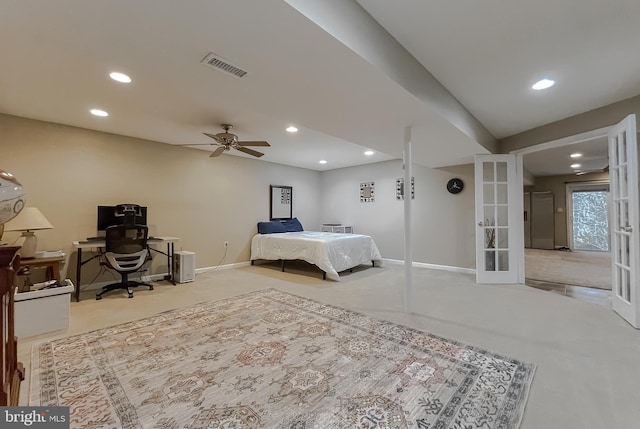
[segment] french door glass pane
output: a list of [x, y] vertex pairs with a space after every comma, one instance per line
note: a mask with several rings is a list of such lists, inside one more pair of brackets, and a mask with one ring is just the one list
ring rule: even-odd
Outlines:
[[496, 252], [494, 251], [485, 251], [485, 270], [488, 271], [496, 271], [495, 262]]
[[507, 249], [509, 248], [508, 235], [508, 228], [498, 228], [497, 231], [498, 238], [497, 243], [498, 244], [497, 248], [503, 249]]
[[577, 250], [586, 250], [609, 251], [609, 234], [608, 211], [607, 206], [608, 192], [604, 191], [574, 191], [572, 194], [573, 212], [573, 236], [574, 248]]
[[493, 184], [484, 184], [483, 187], [484, 189], [483, 194], [484, 204], [495, 204], [495, 192], [494, 190], [495, 188]]
[[509, 252], [507, 251], [499, 251], [498, 254], [498, 265], [499, 263], [498, 270], [501, 271], [509, 271]]
[[494, 180], [494, 163], [492, 162], [483, 162], [483, 181], [486, 182], [493, 182]]
[[496, 188], [497, 190], [497, 201], [495, 201], [499, 204], [507, 204], [508, 202], [508, 185], [506, 184], [498, 184]]
[[497, 162], [496, 165], [496, 181], [501, 182], [507, 182], [507, 163], [505, 162]]

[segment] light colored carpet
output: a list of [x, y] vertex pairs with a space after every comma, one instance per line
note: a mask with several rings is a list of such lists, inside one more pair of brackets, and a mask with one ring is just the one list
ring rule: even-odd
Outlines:
[[529, 279], [580, 286], [584, 286], [612, 290], [611, 263], [611, 256], [610, 252], [580, 251], [568, 251], [533, 249], [525, 249], [525, 277]]
[[71, 407], [72, 427], [103, 428], [316, 428], [320, 429], [339, 428], [517, 428], [521, 420], [535, 366], [401, 325], [374, 319], [365, 315], [272, 289], [267, 289], [233, 298], [192, 306], [109, 328], [40, 344], [34, 351], [31, 384], [31, 405]]
[[217, 270], [199, 274], [193, 283], [173, 285], [165, 281], [154, 283], [154, 291], [138, 290], [133, 299], [127, 299], [126, 291], [105, 296], [101, 301], [95, 301], [95, 291], [81, 292], [81, 302], [72, 302], [69, 330], [19, 340], [19, 360], [25, 364], [27, 378], [21, 389], [20, 405], [28, 405], [32, 346], [41, 342], [94, 331], [156, 315], [163, 312], [270, 288], [298, 295], [441, 336], [451, 338], [527, 362], [535, 362], [536, 370], [520, 429], [560, 428], [567, 429], [637, 428], [640, 417], [640, 409], [633, 399], [638, 397], [640, 334], [609, 308], [524, 286], [512, 285], [476, 285], [474, 275], [422, 268], [414, 268], [414, 293], [412, 313], [404, 312], [404, 266], [390, 264], [377, 268], [366, 267], [341, 275], [341, 282], [323, 281], [318, 272], [281, 272], [278, 267], [254, 266]]

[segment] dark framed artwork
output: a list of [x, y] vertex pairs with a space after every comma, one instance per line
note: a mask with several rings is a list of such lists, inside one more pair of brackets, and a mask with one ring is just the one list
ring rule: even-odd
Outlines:
[[270, 185], [270, 220], [278, 220], [291, 219], [293, 216], [292, 212], [293, 202], [293, 191], [292, 186]]

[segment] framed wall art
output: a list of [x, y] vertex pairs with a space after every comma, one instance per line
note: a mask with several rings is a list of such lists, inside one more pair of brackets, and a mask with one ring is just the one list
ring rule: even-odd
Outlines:
[[375, 193], [374, 182], [368, 182], [364, 183], [360, 183], [360, 202], [374, 202], [375, 200]]
[[[399, 178], [397, 179], [396, 180], [396, 200], [404, 200], [404, 178]], [[411, 199], [415, 199], [414, 177], [412, 177], [411, 180]]]
[[270, 185], [270, 220], [275, 220], [292, 219], [292, 199], [293, 195], [292, 186]]

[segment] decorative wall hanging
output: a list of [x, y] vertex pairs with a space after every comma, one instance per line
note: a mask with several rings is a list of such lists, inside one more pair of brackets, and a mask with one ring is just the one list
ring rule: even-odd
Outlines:
[[292, 186], [286, 186], [270, 185], [270, 220], [292, 219]]
[[456, 194], [460, 193], [463, 189], [464, 188], [464, 184], [462, 180], [458, 178], [454, 178], [450, 180], [449, 180], [447, 184], [447, 190], [452, 194]]
[[[396, 180], [396, 200], [404, 200], [404, 178], [399, 178], [397, 179]], [[414, 183], [414, 177], [412, 177], [411, 180], [411, 198], [415, 200]]]
[[364, 183], [360, 183], [360, 202], [374, 202], [375, 200], [374, 189], [374, 182], [368, 182]]

